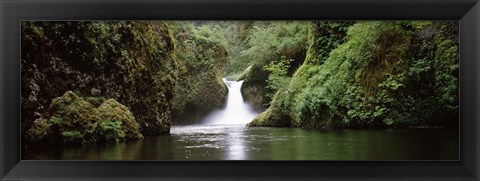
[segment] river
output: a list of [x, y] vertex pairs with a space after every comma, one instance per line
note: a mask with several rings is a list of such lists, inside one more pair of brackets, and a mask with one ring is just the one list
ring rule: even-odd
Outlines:
[[62, 160], [459, 160], [459, 142], [458, 129], [429, 129], [425, 128], [411, 129], [357, 130], [342, 129], [332, 130], [312, 130], [296, 128], [279, 128], [249, 127], [243, 126], [254, 118], [258, 113], [253, 110], [244, 102], [240, 91], [243, 81], [230, 81], [223, 79], [229, 91], [224, 109], [213, 112], [203, 120], [201, 124], [194, 125], [172, 126], [169, 135], [147, 137], [142, 140], [134, 142], [52, 147], [32, 148], [24, 148], [22, 154], [22, 159], [47, 160], [55, 159]]
[[425, 128], [409, 129], [363, 130], [312, 130], [296, 128], [262, 128], [258, 127], [252, 128], [241, 125], [220, 125], [199, 125], [173, 126], [170, 135], [147, 137], [142, 140], [133, 142], [54, 147], [48, 148], [25, 148], [22, 153], [22, 159], [47, 160], [55, 159], [62, 160], [457, 160], [459, 151], [458, 129], [429, 129]]

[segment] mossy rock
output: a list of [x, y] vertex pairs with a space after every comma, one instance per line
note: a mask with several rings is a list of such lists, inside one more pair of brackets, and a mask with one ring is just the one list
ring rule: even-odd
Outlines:
[[[49, 144], [54, 143], [86, 143], [109, 142], [114, 142], [143, 139], [143, 135], [140, 132], [140, 127], [135, 118], [127, 107], [119, 103], [113, 99], [109, 99], [103, 102], [100, 106], [96, 107], [84, 98], [77, 95], [71, 91], [67, 91], [63, 96], [53, 99], [50, 108], [52, 117], [49, 119], [42, 118], [35, 120], [32, 128], [28, 130], [26, 138], [33, 143]], [[104, 100], [102, 97], [97, 100]]]
[[51, 138], [54, 133], [52, 127], [51, 129], [52, 124], [48, 119], [42, 118], [38, 118], [40, 119], [36, 119], [33, 123], [32, 129], [28, 130], [26, 134], [27, 134], [27, 139], [32, 142], [50, 141], [52, 140], [47, 138]]
[[251, 122], [247, 124], [247, 126], [252, 127], [290, 127], [291, 123], [290, 124], [290, 119], [287, 117], [281, 115], [283, 114], [277, 113], [274, 109], [270, 108], [263, 112], [259, 115], [253, 120]]
[[134, 117], [130, 111], [127, 107], [119, 103], [113, 99], [108, 99], [101, 104], [97, 109], [101, 115], [101, 116], [105, 118], [103, 122], [114, 120], [121, 125], [121, 131], [125, 133], [125, 137], [122, 137], [122, 139], [127, 140], [135, 140], [143, 138], [142, 134], [140, 132], [140, 125], [136, 122]]
[[242, 74], [237, 80], [244, 80], [241, 90], [243, 97], [247, 103], [257, 110], [265, 110], [268, 106], [271, 100], [272, 99], [266, 95], [269, 94], [273, 94], [272, 90], [266, 88], [267, 84], [266, 79], [267, 81], [269, 73], [260, 65], [254, 64], [256, 65], [249, 66]]
[[[21, 26], [22, 40], [21, 70], [22, 84], [21, 128], [23, 136], [34, 125], [33, 121], [39, 118], [36, 113], [50, 118], [53, 111], [48, 107], [54, 98], [62, 96], [66, 91], [74, 90], [77, 95], [82, 96], [82, 100], [91, 104], [79, 103], [75, 106], [98, 107], [108, 98], [112, 98], [129, 108], [139, 125], [143, 135], [161, 135], [169, 132], [171, 121], [171, 104], [178, 71], [177, 63], [173, 55], [174, 43], [170, 28], [166, 22], [156, 21], [117, 21], [113, 22], [95, 21], [70, 21], [54, 22], [23, 22]], [[59, 102], [57, 106], [70, 105]], [[75, 133], [66, 133], [65, 135], [78, 135]], [[66, 97], [62, 101], [68, 101]], [[93, 108], [83, 109], [87, 111]]]
[[[175, 124], [194, 124], [199, 122], [210, 112], [214, 110], [219, 109], [224, 106], [227, 93], [227, 89], [222, 80], [222, 74], [227, 62], [228, 53], [224, 47], [220, 44], [196, 35], [193, 31], [192, 27], [183, 27], [176, 30], [175, 34], [176, 46], [174, 52], [177, 62], [181, 65], [177, 68], [180, 70], [174, 91], [174, 97], [172, 101], [172, 118]], [[189, 38], [189, 42], [184, 40]]]

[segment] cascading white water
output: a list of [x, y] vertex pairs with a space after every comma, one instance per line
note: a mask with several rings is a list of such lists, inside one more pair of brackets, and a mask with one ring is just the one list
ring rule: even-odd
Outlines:
[[212, 112], [209, 116], [207, 116], [204, 122], [208, 124], [246, 124], [253, 120], [257, 114], [257, 113], [250, 108], [250, 106], [243, 101], [243, 97], [241, 93], [241, 87], [244, 81], [228, 81], [223, 77], [223, 82], [227, 85], [228, 91], [228, 95], [226, 105], [226, 107], [222, 110]]

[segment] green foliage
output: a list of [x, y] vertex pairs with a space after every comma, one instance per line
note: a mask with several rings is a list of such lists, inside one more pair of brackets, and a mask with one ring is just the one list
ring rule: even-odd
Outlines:
[[302, 22], [297, 21], [293, 22], [256, 22], [251, 29], [251, 34], [248, 38], [248, 48], [240, 53], [252, 61], [261, 65], [265, 65], [280, 58], [280, 56], [285, 56], [290, 59], [295, 57], [298, 52], [304, 52], [306, 48], [307, 28], [309, 22]]
[[78, 131], [63, 131], [62, 133], [61, 131], [61, 136], [62, 136], [65, 143], [79, 142], [81, 143], [83, 139], [83, 135]]
[[435, 64], [434, 62], [435, 70], [435, 92], [440, 98], [440, 102], [448, 106], [449, 109], [453, 110], [458, 109], [458, 73], [456, 76], [455, 73], [459, 69], [458, 58], [458, 47], [455, 43], [439, 34], [440, 35], [435, 36], [435, 41], [437, 48], [435, 55]]
[[220, 22], [218, 23], [221, 28], [217, 30], [223, 35], [225, 42], [224, 46], [228, 53], [227, 64], [224, 73], [223, 72], [224, 77], [241, 74], [243, 70], [250, 66], [253, 61], [244, 56], [241, 52], [248, 48], [248, 41], [251, 36], [254, 23], [253, 21], [232, 21], [228, 22]]
[[404, 82], [405, 77], [403, 74], [393, 75], [389, 73], [386, 73], [387, 79], [378, 84], [378, 87], [384, 90], [393, 91], [395, 91], [400, 88], [404, 86], [405, 85], [401, 82]]
[[425, 28], [426, 27], [432, 26], [433, 24], [433, 22], [429, 21], [412, 21], [411, 24], [416, 30], [421, 30]]
[[[226, 91], [220, 78], [225, 77], [232, 79], [245, 79], [243, 89], [246, 101], [254, 104], [257, 108], [269, 103], [276, 90], [266, 87], [269, 71], [262, 69], [272, 62], [276, 62], [283, 58], [293, 60], [288, 69], [288, 76], [292, 75], [295, 70], [303, 61], [306, 48], [307, 28], [310, 22], [267, 22], [233, 21], [226, 22], [220, 21], [210, 21], [182, 22], [175, 21], [167, 23], [172, 27], [172, 31], [175, 36], [175, 55], [180, 73], [175, 92], [174, 109], [175, 117], [185, 112], [194, 115], [198, 112], [207, 111], [223, 105]], [[243, 72], [249, 67], [253, 67], [248, 75]], [[249, 75], [255, 77], [245, 77]]]
[[[304, 54], [307, 46], [307, 33], [309, 22], [293, 21], [295, 22], [256, 22], [253, 26], [247, 44], [248, 48], [240, 53], [247, 59], [251, 61], [246, 64], [248, 65], [254, 63], [264, 66], [269, 64], [271, 62], [279, 61], [283, 55], [287, 59], [293, 59], [298, 58], [299, 54]], [[303, 57], [299, 61], [303, 62]], [[242, 70], [248, 67], [242, 67]]]
[[[308, 28], [312, 22], [302, 21], [284, 21], [282, 22], [255, 22], [249, 32], [248, 39], [245, 50], [240, 52], [241, 57], [245, 60], [241, 66], [235, 66], [245, 69], [251, 66], [250, 70], [244, 72], [240, 79], [245, 80], [242, 90], [245, 100], [258, 109], [264, 109], [268, 107], [277, 90], [281, 85], [286, 86], [289, 78], [303, 62], [305, 58], [305, 54], [307, 46], [307, 40]], [[265, 70], [264, 67], [272, 66], [272, 70], [275, 70], [273, 65], [278, 65], [285, 64], [284, 60], [290, 60], [287, 73]], [[271, 79], [270, 83], [265, 80]], [[232, 64], [227, 65], [232, 67]], [[270, 76], [271, 73], [275, 74]]]
[[[294, 60], [287, 60], [285, 56], [282, 56], [280, 61], [276, 62], [272, 62], [263, 68], [270, 72], [269, 73], [267, 82], [268, 82], [267, 88], [271, 89], [274, 93], [287, 87], [290, 80], [290, 77], [286, 74], [288, 74], [288, 70], [290, 66], [290, 63]], [[267, 94], [267, 96], [272, 97], [274, 96], [271, 94]]]
[[[323, 22], [317, 23], [311, 28], [309, 39], [310, 44], [304, 65], [297, 70], [285, 91], [277, 92], [267, 112], [258, 117], [250, 126], [271, 126], [276, 124], [285, 125], [283, 121], [278, 120], [278, 116], [290, 118], [290, 126], [303, 127], [387, 127], [436, 126], [450, 124], [448, 120], [455, 120], [458, 113], [458, 43], [454, 43], [458, 38], [457, 26], [448, 22], [372, 22], [359, 22], [349, 27], [346, 38], [337, 35], [339, 30], [345, 30], [349, 23], [345, 22], [335, 23]], [[342, 27], [335, 26], [343, 23]]]
[[254, 64], [259, 64], [261, 67], [266, 65], [271, 61], [279, 60], [281, 56], [285, 56], [290, 59], [295, 59], [302, 62], [304, 58], [300, 58], [306, 48], [306, 38], [308, 22], [302, 22], [298, 21], [290, 22], [263, 22], [241, 21], [231, 21], [229, 22], [209, 22], [196, 29], [200, 37], [204, 37], [210, 41], [217, 42], [225, 48], [228, 53], [228, 63], [225, 70], [224, 76], [228, 76], [241, 74], [246, 68]]
[[226, 38], [223, 33], [223, 28], [220, 24], [212, 22], [208, 23], [210, 24], [205, 24], [198, 27], [192, 29], [193, 36], [195, 36], [200, 39], [205, 39], [206, 41], [214, 43], [219, 45], [223, 47], [227, 47], [228, 43]]
[[198, 120], [206, 114], [216, 108], [223, 106], [227, 89], [222, 81], [222, 76], [227, 59], [227, 53], [224, 47], [225, 43], [219, 33], [219, 25], [215, 24], [204, 24], [200, 26], [194, 26], [193, 22], [170, 22], [175, 28], [174, 30], [176, 46], [174, 52], [176, 58], [180, 69], [178, 78], [176, 83], [174, 98], [172, 103], [173, 107], [173, 119], [178, 123], [194, 122]]
[[307, 51], [306, 63], [310, 63], [319, 65], [323, 63], [328, 56], [330, 52], [345, 41], [346, 33], [348, 29], [354, 22], [350, 21], [315, 21], [308, 30], [308, 43], [309, 47]]
[[104, 137], [105, 140], [109, 141], [113, 141], [117, 142], [121, 140], [125, 140], [126, 135], [125, 132], [122, 131], [122, 121], [113, 121], [109, 119], [106, 120], [102, 121], [101, 121], [99, 125], [99, 129], [98, 131], [101, 136]]
[[81, 96], [90, 97], [86, 100], [96, 107], [104, 100], [94, 98], [99, 97], [114, 98], [131, 109], [141, 127], [142, 132], [147, 135], [155, 135], [168, 133], [171, 119], [171, 103], [175, 85], [178, 74], [177, 69], [178, 64], [173, 57], [174, 42], [169, 27], [165, 22], [153, 21], [23, 21], [21, 26], [22, 40], [22, 53], [21, 57], [22, 69], [22, 123], [23, 132], [28, 130], [36, 118], [35, 113], [48, 117], [49, 113], [48, 106], [51, 100], [70, 90], [74, 90]]
[[[324, 115], [313, 107], [320, 107], [320, 105], [315, 105], [310, 98], [316, 98], [312, 96], [307, 99], [298, 99], [298, 97], [302, 92], [307, 96], [305, 93], [312, 93], [317, 90], [310, 90], [306, 85], [311, 82], [311, 78], [318, 77], [322, 73], [319, 65], [312, 65], [312, 63], [321, 63], [322, 52], [328, 52], [335, 48], [335, 46], [341, 43], [346, 35], [346, 29], [352, 22], [314, 22], [308, 26], [308, 44], [309, 44], [305, 61], [293, 75], [289, 84], [285, 91], [279, 91], [274, 97], [269, 108], [274, 113], [275, 117], [282, 117], [291, 121], [291, 126], [302, 126], [302, 122], [298, 116], [304, 115], [297, 111], [299, 110], [293, 110], [303, 107], [308, 109], [301, 108], [305, 113], [305, 115], [312, 113], [317, 114], [317, 117]], [[264, 116], [257, 120], [259, 126], [267, 122], [272, 123], [271, 119], [275, 119], [274, 116]], [[335, 32], [336, 35], [326, 39], [323, 37], [328, 32]], [[336, 41], [335, 42], [325, 43], [326, 40]], [[297, 119], [294, 119], [295, 114], [301, 114], [297, 115]], [[317, 38], [322, 38], [322, 40], [317, 40]], [[323, 59], [327, 59], [324, 56]], [[306, 106], [312, 106], [309, 108]]]

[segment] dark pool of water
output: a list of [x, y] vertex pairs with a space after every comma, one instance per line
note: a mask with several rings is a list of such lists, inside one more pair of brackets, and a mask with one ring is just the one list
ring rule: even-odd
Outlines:
[[292, 128], [251, 128], [240, 125], [191, 125], [187, 126], [173, 126], [170, 135], [147, 137], [141, 141], [122, 143], [116, 143], [76, 146], [70, 146], [46, 148], [23, 148], [22, 153], [22, 159], [47, 160], [57, 159], [66, 160], [455, 160], [459, 159], [459, 138], [457, 129], [429, 129], [423, 128], [413, 129], [361, 130], [311, 130]]

